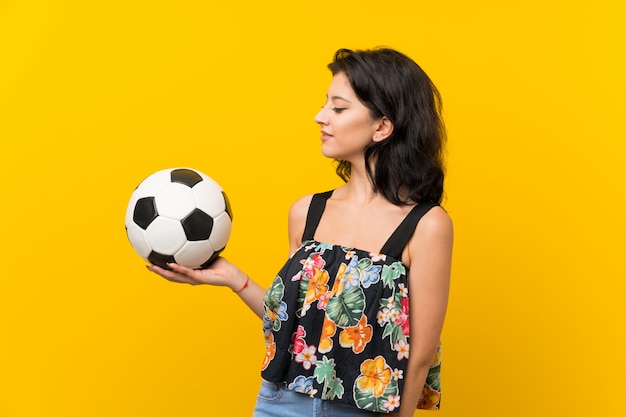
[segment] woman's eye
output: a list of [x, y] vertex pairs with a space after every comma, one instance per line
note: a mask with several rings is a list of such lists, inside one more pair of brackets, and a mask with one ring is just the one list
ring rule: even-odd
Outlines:
[[337, 113], [340, 113], [344, 111], [345, 109], [346, 108], [332, 107], [331, 110]]

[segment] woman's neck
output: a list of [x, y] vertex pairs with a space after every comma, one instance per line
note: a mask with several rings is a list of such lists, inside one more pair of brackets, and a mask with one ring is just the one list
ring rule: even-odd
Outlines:
[[348, 182], [337, 190], [337, 198], [350, 200], [352, 204], [364, 206], [385, 198], [379, 193], [375, 192], [373, 186], [367, 173], [364, 168], [352, 165], [351, 169], [350, 178]]

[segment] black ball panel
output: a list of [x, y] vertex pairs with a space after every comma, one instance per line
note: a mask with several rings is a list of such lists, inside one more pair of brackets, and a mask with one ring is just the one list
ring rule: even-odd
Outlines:
[[181, 220], [182, 226], [189, 241], [196, 241], [205, 240], [210, 237], [214, 222], [212, 217], [201, 210], [196, 208], [187, 216]]
[[180, 183], [186, 185], [191, 188], [195, 185], [203, 180], [201, 176], [196, 172], [192, 170], [188, 169], [180, 168], [182, 169], [176, 169], [172, 170], [171, 175], [171, 181], [175, 183]]
[[135, 206], [133, 216], [133, 221], [140, 227], [145, 230], [149, 225], [158, 215], [158, 214], [154, 197], [146, 197], [138, 200]]
[[167, 263], [175, 263], [175, 260], [173, 256], [169, 255], [162, 254], [154, 251], [152, 251], [148, 257], [148, 261], [152, 264], [171, 271], [171, 268], [167, 266]]
[[229, 200], [225, 192], [222, 191], [222, 194], [224, 198], [226, 208], [225, 210], [229, 217], [230, 217], [231, 221], [233, 220], [233, 214]]

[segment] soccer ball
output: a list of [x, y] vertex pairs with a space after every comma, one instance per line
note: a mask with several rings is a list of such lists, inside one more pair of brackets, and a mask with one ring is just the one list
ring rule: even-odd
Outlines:
[[127, 235], [131, 245], [140, 256], [150, 263], [168, 269], [166, 263], [175, 263], [196, 269], [203, 269], [213, 262], [224, 249], [230, 236], [232, 224], [232, 212], [227, 196], [219, 185], [208, 176], [196, 170], [188, 168], [173, 168], [159, 171], [149, 176], [140, 183], [132, 194], [126, 211], [125, 224]]

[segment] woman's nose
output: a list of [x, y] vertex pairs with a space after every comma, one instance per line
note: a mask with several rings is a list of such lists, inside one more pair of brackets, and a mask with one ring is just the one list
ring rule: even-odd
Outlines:
[[314, 120], [316, 123], [322, 125], [327, 123], [326, 110], [325, 106], [324, 108], [323, 106], [316, 115], [315, 114]]

